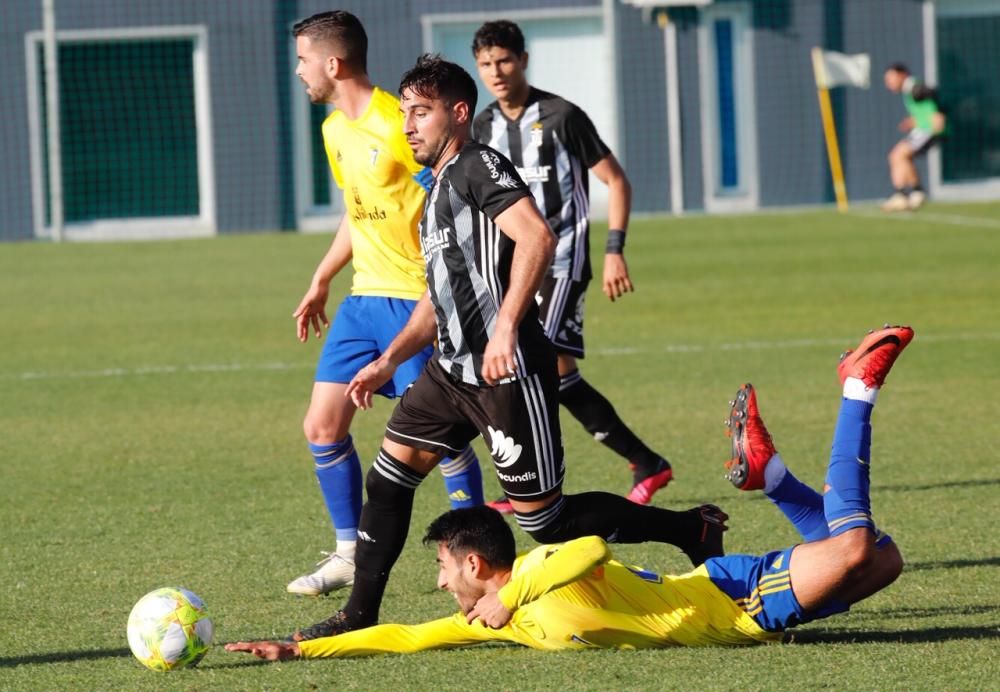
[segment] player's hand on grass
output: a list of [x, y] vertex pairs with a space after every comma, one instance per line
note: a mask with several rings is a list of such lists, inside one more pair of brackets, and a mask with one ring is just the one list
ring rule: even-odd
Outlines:
[[255, 642], [237, 642], [225, 644], [225, 650], [233, 652], [246, 652], [265, 660], [272, 661], [281, 661], [299, 657], [301, 653], [297, 644], [293, 642], [259, 641]]
[[297, 335], [299, 340], [304, 343], [308, 340], [310, 327], [318, 338], [322, 337], [322, 327], [329, 328], [330, 324], [325, 311], [329, 290], [328, 285], [320, 283], [313, 283], [292, 315], [297, 321]]
[[516, 330], [499, 324], [495, 328], [493, 336], [488, 343], [484, 351], [481, 375], [488, 384], [495, 385], [500, 381], [516, 374], [517, 364], [515, 360], [516, 338]]
[[483, 625], [495, 629], [499, 629], [503, 627], [510, 621], [512, 614], [501, 602], [496, 592], [490, 592], [481, 597], [467, 616], [467, 621], [470, 625], [478, 619]]
[[360, 370], [352, 379], [348, 385], [345, 393], [359, 409], [365, 410], [371, 407], [374, 393], [393, 377], [397, 366], [384, 356], [382, 356]]
[[603, 293], [613, 302], [626, 293], [635, 291], [629, 275], [627, 264], [622, 254], [605, 254], [603, 277]]

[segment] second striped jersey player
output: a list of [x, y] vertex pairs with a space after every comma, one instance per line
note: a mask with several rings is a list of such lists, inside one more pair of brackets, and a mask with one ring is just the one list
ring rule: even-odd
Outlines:
[[[633, 486], [628, 499], [644, 505], [673, 478], [669, 462], [646, 445], [623, 421], [612, 404], [583, 378], [576, 362], [585, 356], [583, 335], [585, 296], [592, 274], [589, 252], [589, 170], [609, 187], [609, 239], [606, 249], [602, 281], [604, 293], [613, 301], [633, 288], [623, 253], [625, 233], [629, 215], [630, 185], [617, 160], [584, 111], [563, 98], [529, 85], [525, 73], [529, 59], [519, 27], [510, 21], [495, 21], [484, 24], [477, 32], [472, 45], [481, 80], [496, 99], [477, 116], [473, 125], [473, 138], [492, 147], [511, 160], [530, 189], [536, 203], [559, 240], [552, 265], [541, 285], [538, 297], [543, 325], [558, 354], [559, 400], [593, 437], [627, 460], [633, 469]], [[509, 506], [502, 500], [489, 504], [500, 511], [509, 511]]]

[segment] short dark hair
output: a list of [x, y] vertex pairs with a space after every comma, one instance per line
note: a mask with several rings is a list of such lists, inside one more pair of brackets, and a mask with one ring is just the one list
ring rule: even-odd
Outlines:
[[904, 63], [900, 62], [894, 62], [887, 66], [885, 72], [891, 71], [906, 74], [910, 74], [910, 71]]
[[424, 545], [435, 543], [443, 543], [449, 552], [457, 557], [463, 557], [470, 553], [478, 554], [494, 568], [512, 568], [516, 554], [515, 541], [512, 531], [500, 513], [489, 507], [482, 505], [475, 507], [451, 510], [441, 515], [428, 526], [423, 541]]
[[463, 68], [457, 64], [444, 59], [439, 55], [422, 54], [417, 60], [416, 65], [403, 75], [399, 87], [399, 95], [407, 88], [423, 97], [443, 100], [448, 106], [461, 102], [468, 103], [471, 118], [475, 111], [478, 95], [478, 89], [472, 76]]
[[506, 49], [520, 56], [525, 52], [525, 42], [523, 34], [517, 24], [508, 20], [497, 20], [484, 23], [475, 33], [471, 49], [474, 57], [483, 48], [497, 47]]
[[315, 42], [329, 43], [343, 54], [337, 56], [350, 66], [363, 72], [367, 72], [367, 55], [368, 41], [366, 32], [360, 20], [351, 13], [341, 10], [336, 10], [315, 14], [295, 24], [292, 30], [293, 37], [304, 36]]

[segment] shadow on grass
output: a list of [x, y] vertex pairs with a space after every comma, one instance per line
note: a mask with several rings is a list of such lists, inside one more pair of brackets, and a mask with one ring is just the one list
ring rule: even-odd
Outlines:
[[873, 484], [873, 492], [906, 492], [967, 487], [974, 487], [992, 485], [1000, 485], [1000, 478], [984, 478], [956, 481], [949, 481], [937, 483], [917, 484]]
[[132, 657], [131, 651], [127, 648], [118, 648], [114, 649], [105, 649], [74, 651], [52, 652], [10, 657], [0, 657], [0, 668], [24, 665], [69, 662], [81, 660], [126, 657]]
[[888, 618], [921, 618], [947, 616], [959, 616], [978, 615], [994, 613], [1000, 613], [1000, 604], [978, 604], [973, 605], [936, 606], [932, 607], [906, 607], [881, 609], [852, 613], [852, 617], [864, 617], [878, 620]]
[[[109, 649], [53, 652], [10, 657], [0, 657], [0, 668], [7, 668], [26, 665], [72, 662], [83, 660], [92, 660], [109, 658], [132, 657], [131, 651], [127, 648]], [[245, 659], [228, 661], [225, 663], [215, 664], [213, 659], [208, 659], [207, 663], [203, 661], [198, 667], [216, 669], [237, 668], [261, 665], [267, 665], [271, 663], [245, 654]]]
[[797, 644], [864, 643], [928, 643], [967, 639], [1000, 639], [1000, 624], [973, 626], [939, 627], [909, 630], [857, 631], [807, 631], [791, 633], [788, 643]]
[[1000, 557], [995, 556], [976, 559], [960, 559], [952, 560], [905, 563], [904, 571], [914, 571], [958, 568], [988, 566], [1000, 566]]

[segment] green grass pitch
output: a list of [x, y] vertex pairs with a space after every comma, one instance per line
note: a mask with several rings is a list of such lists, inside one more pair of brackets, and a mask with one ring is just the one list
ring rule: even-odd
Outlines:
[[[1000, 470], [1000, 205], [932, 205], [917, 215], [885, 218], [870, 210], [843, 215], [825, 211], [633, 221], [626, 250], [637, 292], [611, 305], [592, 284], [588, 303], [586, 376], [610, 397], [628, 424], [675, 463], [677, 480], [655, 502], [675, 509], [713, 501], [731, 513], [730, 552], [760, 552], [793, 543], [796, 535], [774, 507], [758, 494], [739, 495], [721, 476], [729, 447], [721, 420], [739, 383], [754, 382], [764, 415], [787, 464], [806, 482], [822, 482], [838, 401], [836, 358], [870, 328], [888, 321], [913, 324], [918, 335], [889, 378], [874, 417], [873, 500], [876, 519], [897, 541], [908, 564], [897, 584], [844, 615], [800, 628], [791, 644], [752, 648], [551, 654], [506, 647], [353, 660], [267, 664], [214, 647], [199, 668], [161, 675], [143, 669], [128, 653], [124, 627], [133, 602], [157, 586], [182, 585], [202, 596], [213, 613], [219, 641], [273, 637], [328, 616], [343, 598], [296, 598], [284, 593], [285, 584], [311, 566], [333, 542], [300, 429], [319, 343], [298, 344], [291, 315], [330, 237], [275, 234], [174, 242], [63, 245], [19, 244], [0, 246], [0, 493], [0, 689], [554, 689], [995, 689], [1000, 623]], [[427, 522], [448, 506], [437, 472], [419, 488], [409, 544], [393, 573], [381, 614], [383, 621], [414, 622], [451, 613], [454, 600], [435, 589], [434, 555], [417, 541]], [[564, 414], [568, 490], [628, 490], [628, 469]], [[685, 570], [685, 561], [673, 547], [649, 544], [614, 548], [620, 558], [661, 572]], [[383, 400], [356, 420], [354, 439], [367, 466], [377, 449], [391, 405]], [[498, 490], [487, 465], [487, 495]], [[336, 280], [333, 293], [343, 294], [347, 279]], [[522, 548], [532, 542], [516, 530]]]

